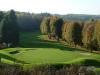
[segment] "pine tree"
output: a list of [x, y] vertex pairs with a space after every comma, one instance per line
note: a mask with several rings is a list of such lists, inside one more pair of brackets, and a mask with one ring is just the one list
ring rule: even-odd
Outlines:
[[72, 32], [72, 39], [74, 43], [75, 47], [77, 45], [81, 45], [82, 43], [82, 23], [75, 22], [73, 23]]
[[1, 22], [3, 19], [4, 15], [2, 11], [0, 11], [0, 42], [2, 42], [1, 38], [2, 34], [2, 30], [1, 32], [2, 28]]
[[60, 18], [58, 18], [55, 23], [55, 31], [57, 38], [57, 40], [58, 42], [61, 37], [62, 39], [62, 30], [63, 20]]
[[13, 45], [11, 46], [17, 46], [19, 42], [19, 28], [17, 24], [17, 20], [14, 10], [11, 10], [11, 11], [7, 13], [2, 22], [2, 41], [8, 44], [9, 44], [9, 43]]
[[2, 11], [0, 11], [0, 23], [2, 19], [3, 19], [4, 15]]

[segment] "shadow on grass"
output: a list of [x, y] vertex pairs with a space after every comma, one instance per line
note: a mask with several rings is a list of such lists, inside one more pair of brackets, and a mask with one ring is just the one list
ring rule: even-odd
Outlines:
[[20, 63], [25, 64], [25, 62], [23, 61], [18, 60], [12, 57], [5, 54], [0, 53], [0, 62], [3, 62], [1, 60], [2, 58], [13, 61], [15, 63]]
[[32, 37], [31, 35], [29, 36], [25, 36], [27, 37], [23, 36], [25, 37], [21, 40], [20, 47], [27, 48], [53, 48], [67, 51], [77, 51], [81, 49], [71, 48], [69, 47], [56, 41], [52, 41], [40, 39], [38, 36], [38, 35]]

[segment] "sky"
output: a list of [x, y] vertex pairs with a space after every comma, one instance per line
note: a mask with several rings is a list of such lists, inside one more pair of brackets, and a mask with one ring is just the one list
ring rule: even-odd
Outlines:
[[100, 15], [100, 0], [0, 0], [0, 10], [5, 11], [9, 11], [7, 10], [13, 9], [17, 11], [28, 12], [38, 13], [42, 13], [46, 12], [54, 14], [91, 14]]

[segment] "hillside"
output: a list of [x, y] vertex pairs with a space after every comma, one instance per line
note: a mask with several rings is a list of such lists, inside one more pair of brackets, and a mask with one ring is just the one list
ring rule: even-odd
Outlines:
[[59, 15], [56, 14], [55, 15], [60, 17], [64, 19], [64, 20], [68, 20], [81, 21], [86, 21], [92, 19], [100, 19], [100, 15], [94, 15], [82, 14], [73, 14], [61, 15], [57, 14]]

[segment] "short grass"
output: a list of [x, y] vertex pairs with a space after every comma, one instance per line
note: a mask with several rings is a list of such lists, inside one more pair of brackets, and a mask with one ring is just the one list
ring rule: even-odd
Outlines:
[[[5, 58], [3, 59], [12, 60], [7, 62], [9, 62], [13, 63], [10, 61], [17, 61], [17, 63], [22, 62], [28, 64], [34, 65], [43, 64], [55, 64], [59, 63], [70, 64], [74, 63], [72, 64], [77, 64], [77, 63], [79, 64], [85, 61], [86, 60], [93, 60], [94, 63], [92, 64], [96, 64], [95, 65], [99, 63], [94, 62], [94, 60], [99, 61], [100, 61], [100, 55], [92, 53], [81, 51], [80, 49], [72, 48], [71, 48], [68, 46], [55, 41], [49, 41], [46, 37], [45, 35], [41, 35], [38, 33], [21, 33], [21, 35], [20, 39], [21, 39], [20, 43], [20, 47], [14, 48], [9, 48], [1, 50], [0, 51], [0, 58]], [[15, 54], [11, 54], [9, 53], [13, 51], [18, 51], [20, 52]], [[2, 59], [1, 61], [3, 62]], [[93, 62], [88, 62], [91, 63]]]

